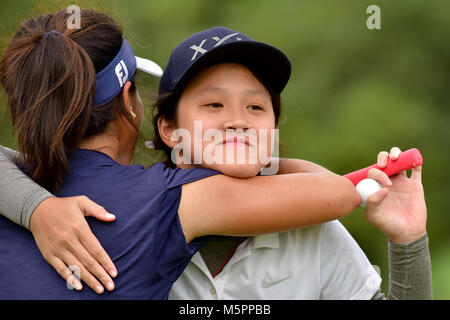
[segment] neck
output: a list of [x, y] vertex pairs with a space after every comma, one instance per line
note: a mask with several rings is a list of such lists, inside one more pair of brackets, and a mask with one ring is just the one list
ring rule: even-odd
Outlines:
[[108, 128], [105, 132], [83, 140], [76, 148], [82, 149], [86, 149], [101, 152], [107, 155], [113, 159], [113, 160], [122, 165], [131, 165], [133, 158], [134, 147], [136, 142], [136, 136], [133, 137], [129, 134], [119, 134], [117, 130], [113, 130], [113, 128]]

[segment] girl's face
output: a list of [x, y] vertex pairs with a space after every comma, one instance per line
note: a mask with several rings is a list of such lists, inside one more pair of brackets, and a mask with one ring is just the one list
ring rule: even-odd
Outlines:
[[187, 168], [197, 166], [213, 169], [234, 177], [248, 177], [255, 176], [266, 165], [271, 154], [271, 147], [275, 125], [275, 117], [270, 95], [264, 86], [245, 66], [234, 63], [223, 63], [206, 68], [193, 78], [180, 98], [177, 113], [177, 128], [182, 128], [181, 135], [184, 142], [183, 150], [180, 154], [186, 160], [178, 167]]

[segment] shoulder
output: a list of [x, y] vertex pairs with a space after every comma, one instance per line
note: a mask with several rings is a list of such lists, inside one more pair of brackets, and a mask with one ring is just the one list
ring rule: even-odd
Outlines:
[[[345, 251], [350, 250], [360, 250], [358, 245], [344, 226], [337, 220], [327, 222], [297, 229], [286, 232], [278, 233], [279, 247], [285, 249], [294, 249], [304, 251], [314, 251], [318, 253], [331, 252], [337, 250], [341, 250]], [[259, 238], [264, 239], [265, 235], [260, 236], [256, 236], [255, 240], [260, 242]]]
[[249, 238], [249, 242], [252, 249], [268, 248], [275, 249], [270, 251], [264, 250], [256, 250], [255, 252], [267, 254], [269, 252], [280, 257], [276, 259], [285, 259], [286, 254], [289, 256], [288, 261], [304, 261], [306, 257], [309, 260], [317, 260], [312, 257], [317, 257], [320, 253], [321, 238], [323, 233], [324, 224], [317, 224], [311, 226], [284, 232], [258, 235]]
[[164, 165], [163, 163], [158, 166], [161, 167], [162, 172], [162, 176], [164, 180], [166, 185], [168, 189], [175, 187], [195, 181], [200, 180], [207, 177], [220, 174], [221, 173], [213, 170], [197, 167], [192, 168], [188, 169], [174, 168], [170, 168]]
[[314, 225], [297, 229], [286, 232], [279, 233], [279, 239], [281, 244], [289, 246], [310, 245], [313, 243], [319, 243], [320, 239], [322, 235], [325, 224], [317, 224]]
[[322, 229], [321, 235], [322, 247], [333, 247], [340, 248], [344, 250], [351, 248], [358, 248], [359, 250], [359, 245], [357, 243], [348, 231], [341, 222], [337, 220], [334, 220], [323, 224]]

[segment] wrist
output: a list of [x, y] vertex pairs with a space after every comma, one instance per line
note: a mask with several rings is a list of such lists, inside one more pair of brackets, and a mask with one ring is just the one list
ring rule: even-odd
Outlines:
[[423, 238], [427, 233], [426, 234], [426, 230], [413, 234], [409, 235], [397, 236], [388, 236], [388, 241], [393, 244], [405, 245], [410, 244], [418, 240]]
[[50, 195], [42, 200], [35, 208], [32, 213], [29, 220], [29, 230], [33, 232], [33, 225], [35, 225], [36, 218], [43, 212], [49, 211], [48, 207], [52, 204], [51, 203], [58, 199], [57, 198], [56, 196]]

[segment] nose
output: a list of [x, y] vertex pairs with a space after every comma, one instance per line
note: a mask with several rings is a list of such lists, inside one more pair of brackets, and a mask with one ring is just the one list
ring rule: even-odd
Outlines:
[[244, 118], [240, 112], [235, 112], [229, 119], [223, 122], [223, 129], [226, 130], [236, 130], [240, 129], [245, 131], [253, 127], [252, 126], [246, 119]]

